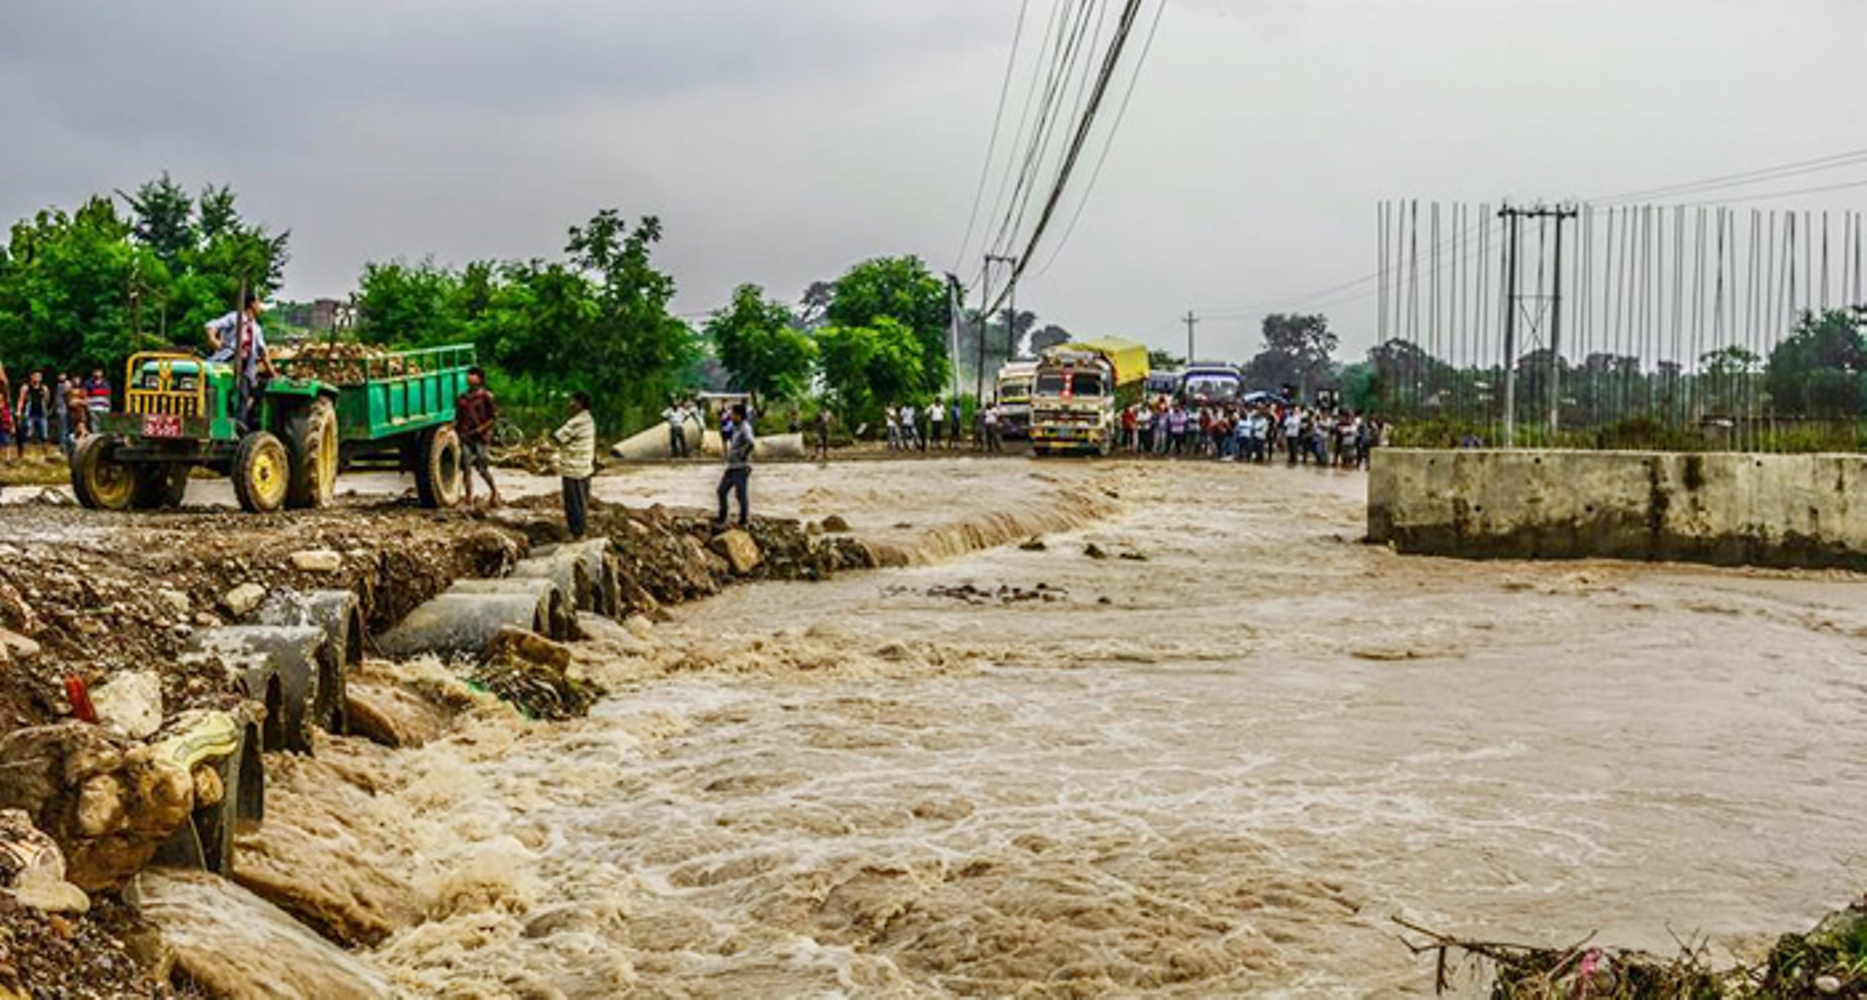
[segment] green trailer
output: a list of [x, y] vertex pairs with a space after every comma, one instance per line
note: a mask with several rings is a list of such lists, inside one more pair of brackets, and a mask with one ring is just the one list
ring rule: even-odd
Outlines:
[[339, 468], [353, 459], [391, 455], [415, 478], [421, 504], [440, 509], [458, 504], [463, 488], [462, 447], [454, 428], [455, 401], [467, 391], [466, 374], [475, 362], [475, 348], [465, 345], [397, 352], [354, 359], [300, 363], [294, 377], [270, 379], [254, 400], [252, 426], [244, 428], [236, 418], [239, 402], [234, 366], [183, 354], [139, 353], [127, 362], [124, 412], [99, 415], [95, 431], [75, 451], [70, 470], [78, 501], [88, 509], [166, 509], [180, 505], [191, 470], [202, 466], [229, 476], [242, 508], [255, 512], [321, 507], [332, 500]]

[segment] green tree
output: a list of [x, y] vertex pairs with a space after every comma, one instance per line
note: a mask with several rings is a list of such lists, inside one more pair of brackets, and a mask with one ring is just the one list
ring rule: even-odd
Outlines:
[[1867, 346], [1856, 318], [1848, 310], [1833, 310], [1823, 313], [1806, 312], [1793, 333], [1771, 352], [1764, 378], [1773, 407], [1788, 414], [1828, 417], [1855, 416], [1861, 412], [1863, 399], [1862, 378], [1867, 369]]
[[910, 331], [918, 345], [917, 392], [931, 395], [943, 390], [951, 373], [948, 349], [950, 306], [947, 288], [943, 281], [931, 273], [917, 256], [878, 258], [858, 264], [837, 281], [825, 319], [830, 326], [875, 328], [878, 321], [887, 318]]
[[1150, 370], [1177, 369], [1182, 368], [1186, 363], [1185, 358], [1164, 350], [1150, 349], [1148, 353]]
[[58, 210], [41, 211], [32, 221], [14, 225], [0, 272], [0, 352], [16, 371], [51, 368], [102, 367], [112, 370], [137, 347], [130, 293], [139, 280], [153, 289], [168, 285], [167, 271], [151, 252], [130, 241], [131, 226], [107, 199], [94, 197], [70, 215]]
[[460, 275], [439, 267], [430, 259], [412, 265], [399, 261], [366, 264], [359, 283], [357, 338], [365, 342], [382, 345], [433, 346], [462, 340], [467, 336], [463, 318], [454, 307], [462, 286]]
[[1328, 319], [1324, 315], [1274, 314], [1264, 318], [1262, 328], [1264, 347], [1245, 367], [1246, 382], [1253, 388], [1274, 389], [1287, 384], [1298, 386], [1300, 391], [1327, 385], [1333, 379], [1333, 355], [1339, 344], [1339, 339], [1328, 327]]
[[800, 396], [808, 386], [816, 350], [815, 342], [806, 334], [793, 327], [793, 317], [787, 306], [767, 299], [763, 289], [750, 283], [738, 287], [729, 306], [714, 313], [705, 330], [730, 376], [732, 388], [777, 400]]
[[895, 320], [883, 316], [867, 327], [828, 326], [815, 331], [819, 373], [833, 406], [847, 425], [876, 421], [881, 406], [917, 401], [923, 395], [924, 373], [920, 370], [922, 347], [913, 331]]

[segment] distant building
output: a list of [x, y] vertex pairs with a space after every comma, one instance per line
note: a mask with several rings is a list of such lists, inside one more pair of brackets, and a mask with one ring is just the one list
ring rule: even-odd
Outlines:
[[327, 334], [337, 329], [340, 311], [344, 309], [345, 303], [335, 299], [319, 298], [312, 303], [311, 316], [309, 329], [315, 333]]

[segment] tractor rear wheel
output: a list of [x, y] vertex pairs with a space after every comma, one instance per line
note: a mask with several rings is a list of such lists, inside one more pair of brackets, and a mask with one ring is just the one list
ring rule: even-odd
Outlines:
[[286, 443], [291, 458], [287, 506], [295, 508], [315, 508], [327, 505], [334, 497], [339, 461], [338, 423], [335, 407], [329, 399], [320, 398], [295, 412], [287, 422]]
[[129, 509], [135, 492], [136, 475], [133, 467], [116, 460], [115, 455], [120, 443], [114, 438], [102, 435], [92, 435], [79, 443], [70, 464], [72, 486], [78, 500], [84, 508], [117, 511]]
[[241, 439], [236, 452], [232, 475], [235, 492], [242, 509], [254, 513], [269, 513], [277, 511], [285, 501], [289, 484], [289, 456], [283, 443], [274, 435], [265, 431], [256, 431]]
[[178, 463], [152, 463], [132, 467], [133, 487], [131, 501], [132, 509], [143, 510], [174, 509], [182, 505], [192, 467]]
[[424, 433], [419, 440], [416, 452], [414, 470], [419, 500], [422, 507], [447, 509], [457, 506], [462, 497], [464, 486], [461, 442], [452, 424], [443, 424]]

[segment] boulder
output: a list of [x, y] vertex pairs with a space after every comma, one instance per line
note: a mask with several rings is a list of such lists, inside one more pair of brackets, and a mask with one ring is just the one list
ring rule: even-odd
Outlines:
[[732, 572], [738, 576], [746, 576], [758, 567], [762, 559], [762, 555], [756, 542], [750, 534], [739, 528], [721, 533], [712, 539], [711, 547], [714, 552], [725, 559]]
[[829, 534], [848, 533], [852, 529], [846, 519], [839, 515], [833, 514], [822, 519], [820, 523], [823, 532]]
[[154, 734], [160, 727], [163, 715], [161, 680], [155, 671], [130, 671], [117, 674], [90, 692], [100, 722], [119, 734], [134, 740], [143, 740]]
[[343, 565], [343, 558], [339, 553], [329, 550], [305, 550], [293, 553], [290, 557], [291, 564], [300, 572], [321, 573], [335, 573], [341, 570]]
[[266, 589], [257, 584], [248, 582], [233, 588], [225, 593], [221, 600], [222, 607], [234, 618], [242, 618], [256, 609], [266, 598]]

